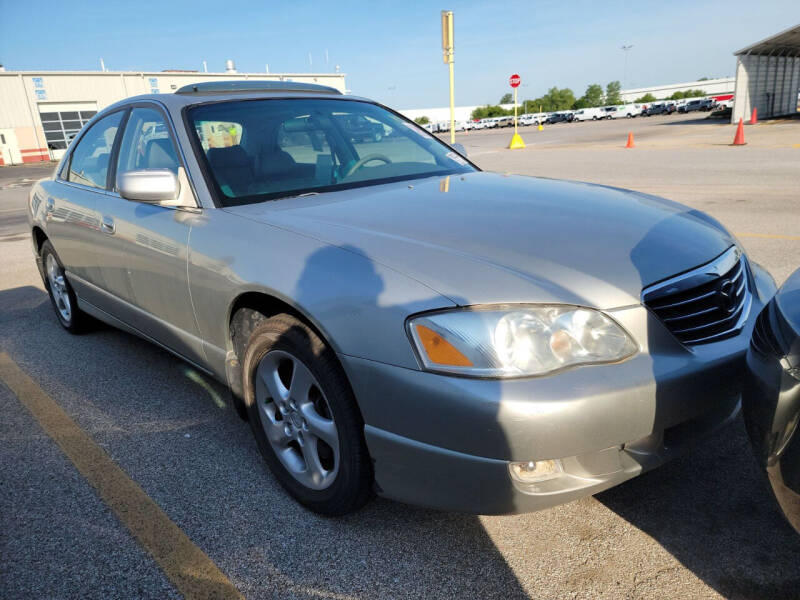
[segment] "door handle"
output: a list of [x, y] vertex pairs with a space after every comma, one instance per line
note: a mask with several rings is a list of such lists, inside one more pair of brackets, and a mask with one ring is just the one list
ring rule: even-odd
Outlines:
[[115, 224], [113, 218], [107, 216], [103, 216], [101, 220], [101, 229], [106, 233], [111, 234], [115, 234]]
[[45, 208], [46, 212], [50, 213], [54, 211], [55, 207], [55, 203], [53, 199], [54, 198], [47, 198]]

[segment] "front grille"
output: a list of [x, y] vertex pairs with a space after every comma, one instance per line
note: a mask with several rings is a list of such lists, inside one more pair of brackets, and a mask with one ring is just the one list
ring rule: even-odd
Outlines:
[[738, 248], [733, 247], [709, 263], [678, 276], [646, 288], [642, 295], [644, 303], [682, 343], [689, 345], [707, 343], [736, 335], [741, 329], [747, 317], [752, 301], [750, 293], [746, 262]]

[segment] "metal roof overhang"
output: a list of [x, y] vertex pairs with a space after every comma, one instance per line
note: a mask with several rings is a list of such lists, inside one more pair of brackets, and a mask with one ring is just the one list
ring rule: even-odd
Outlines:
[[777, 34], [755, 43], [740, 50], [733, 54], [736, 55], [796, 56], [800, 56], [800, 25], [796, 25]]

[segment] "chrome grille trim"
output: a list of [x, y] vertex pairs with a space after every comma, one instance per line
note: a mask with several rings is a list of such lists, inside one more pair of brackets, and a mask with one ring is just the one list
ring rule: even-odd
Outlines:
[[662, 322], [673, 335], [686, 345], [707, 343], [736, 335], [742, 328], [749, 314], [752, 303], [745, 257], [736, 246], [730, 248], [709, 263], [645, 288], [642, 293], [642, 301]]

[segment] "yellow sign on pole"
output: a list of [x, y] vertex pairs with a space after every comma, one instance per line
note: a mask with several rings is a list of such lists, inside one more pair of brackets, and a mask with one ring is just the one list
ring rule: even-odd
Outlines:
[[442, 10], [441, 14], [442, 36], [443, 62], [449, 66], [449, 85], [450, 107], [450, 144], [455, 143], [454, 95], [454, 34], [453, 11]]

